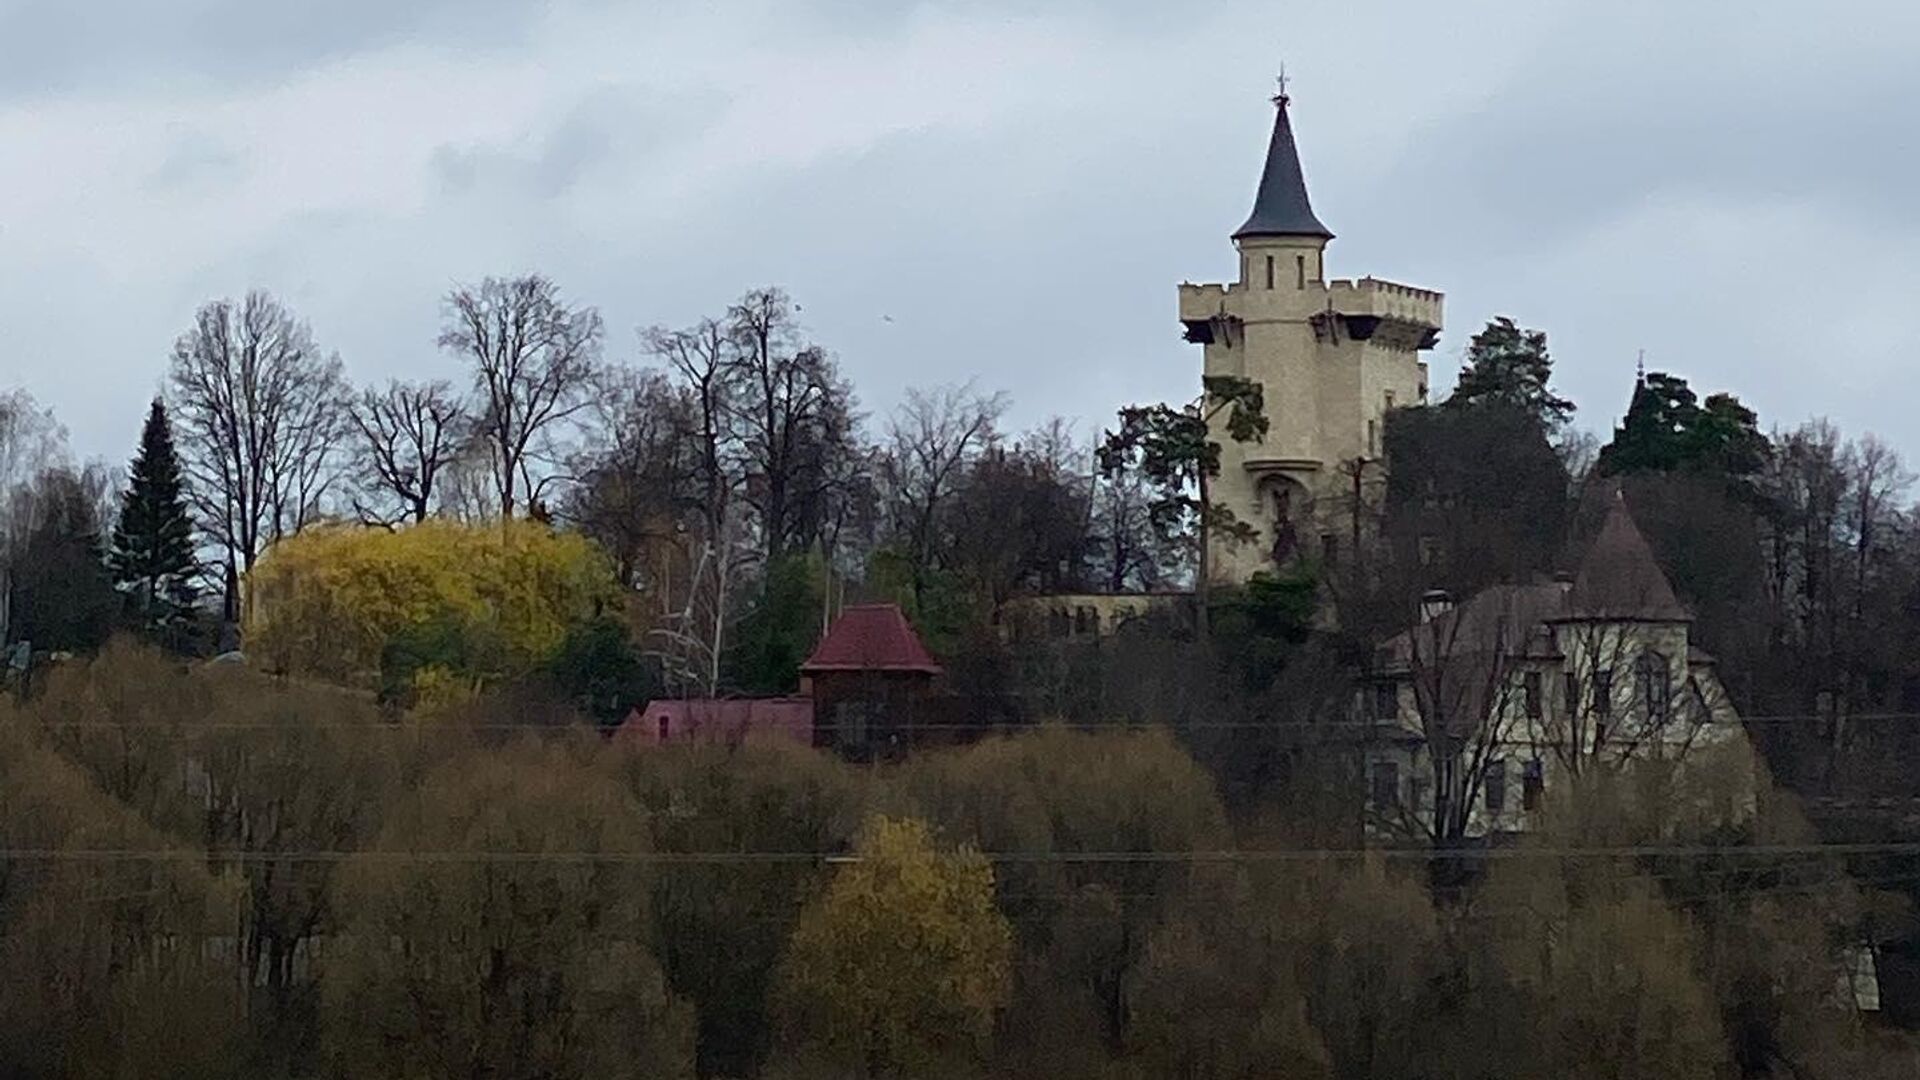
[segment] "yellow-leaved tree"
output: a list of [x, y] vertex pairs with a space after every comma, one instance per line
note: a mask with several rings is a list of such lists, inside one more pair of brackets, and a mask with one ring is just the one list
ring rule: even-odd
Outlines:
[[856, 845], [856, 857], [800, 915], [781, 966], [775, 1000], [783, 1035], [801, 1065], [821, 1068], [832, 1075], [870, 1077], [923, 1076], [944, 1066], [976, 1061], [985, 1052], [998, 1010], [1007, 1002], [1011, 986], [1012, 934], [994, 904], [992, 867], [977, 851], [941, 852], [924, 822], [875, 816], [866, 821]]
[[589, 539], [526, 520], [473, 525], [432, 520], [396, 531], [336, 525], [305, 530], [270, 547], [250, 576], [248, 649], [275, 669], [370, 685], [399, 671], [402, 680], [478, 679], [525, 670], [552, 655], [571, 627], [617, 607], [620, 593], [605, 555]]

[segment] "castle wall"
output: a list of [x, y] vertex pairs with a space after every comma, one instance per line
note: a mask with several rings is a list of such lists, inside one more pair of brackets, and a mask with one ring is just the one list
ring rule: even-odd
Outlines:
[[[1438, 293], [1371, 279], [1327, 283], [1310, 276], [1321, 272], [1323, 250], [1317, 237], [1246, 240], [1241, 246], [1241, 280], [1229, 285], [1182, 286], [1182, 320], [1210, 322], [1212, 341], [1203, 347], [1206, 374], [1246, 377], [1262, 384], [1269, 432], [1258, 442], [1237, 443], [1226, 434], [1223, 417], [1216, 418], [1214, 438], [1221, 446], [1221, 471], [1211, 487], [1215, 502], [1258, 531], [1255, 539], [1244, 544], [1217, 537], [1210, 555], [1214, 582], [1236, 583], [1272, 565], [1276, 489], [1298, 484], [1292, 506], [1296, 549], [1314, 553], [1323, 534], [1346, 535], [1351, 529], [1351, 481], [1343, 467], [1358, 457], [1379, 458], [1388, 408], [1420, 403], [1427, 377], [1416, 346], [1438, 327], [1441, 299]], [[1336, 315], [1380, 320], [1370, 340], [1357, 340]], [[1266, 288], [1268, 258], [1274, 259], [1274, 288]], [[1376, 486], [1383, 476], [1376, 465], [1365, 479]]]

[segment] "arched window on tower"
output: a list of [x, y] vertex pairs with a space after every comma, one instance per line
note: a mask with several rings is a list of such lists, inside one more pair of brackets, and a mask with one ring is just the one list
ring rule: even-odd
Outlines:
[[1306, 282], [1305, 259], [1304, 255], [1296, 255], [1297, 289], [1303, 290]]
[[1275, 274], [1274, 259], [1272, 255], [1265, 256], [1266, 288], [1271, 291], [1275, 286]]
[[1262, 486], [1262, 499], [1269, 509], [1271, 546], [1268, 554], [1276, 567], [1284, 567], [1299, 553], [1301, 544], [1300, 526], [1311, 521], [1308, 493], [1298, 482], [1284, 477], [1275, 477]]

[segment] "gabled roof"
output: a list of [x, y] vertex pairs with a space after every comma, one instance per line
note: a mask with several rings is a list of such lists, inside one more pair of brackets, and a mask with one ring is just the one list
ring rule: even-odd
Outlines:
[[1564, 620], [1630, 620], [1676, 622], [1691, 618], [1679, 602], [1645, 538], [1633, 520], [1622, 495], [1616, 492], [1601, 531], [1580, 565], [1566, 599]]
[[1316, 236], [1331, 240], [1333, 235], [1317, 218], [1311, 209], [1288, 113], [1288, 97], [1283, 93], [1273, 99], [1276, 109], [1275, 121], [1266, 160], [1252, 213], [1246, 221], [1232, 236], [1234, 240], [1259, 236]]
[[1378, 649], [1379, 674], [1419, 679], [1429, 707], [1460, 728], [1486, 715], [1490, 695], [1500, 692], [1496, 682], [1518, 660], [1558, 659], [1547, 623], [1561, 610], [1565, 592], [1557, 582], [1525, 585], [1493, 585], [1453, 608], [1388, 639]]
[[943, 670], [926, 649], [897, 604], [851, 605], [836, 619], [812, 654], [799, 668], [802, 673], [845, 671], [875, 671], [916, 672], [937, 676]]

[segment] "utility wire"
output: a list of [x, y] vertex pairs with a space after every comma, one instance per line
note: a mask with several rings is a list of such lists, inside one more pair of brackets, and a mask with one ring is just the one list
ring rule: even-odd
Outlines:
[[[210, 720], [30, 719], [20, 726], [50, 730], [145, 729], [178, 731], [277, 730], [291, 732], [340, 729], [412, 733], [432, 731], [512, 731], [531, 730], [557, 732], [589, 730], [586, 724], [561, 724], [526, 721], [464, 721], [457, 719], [358, 720], [354, 721], [281, 719], [271, 720]], [[1045, 721], [1037, 723], [1007, 723], [992, 721], [941, 721], [899, 725], [901, 731], [1023, 731], [1057, 729], [1077, 731], [1220, 730], [1310, 731], [1333, 729], [1388, 729], [1418, 732], [1418, 726], [1387, 720], [1336, 719], [1312, 721], [1201, 720], [1186, 722], [1152, 721]], [[1740, 727], [1806, 723], [1836, 719], [1822, 714], [1772, 714], [1671, 725], [1676, 732], [1699, 727]], [[1846, 723], [1920, 721], [1920, 711], [1842, 715], [1838, 719]], [[810, 725], [816, 732], [866, 725], [819, 720]], [[713, 699], [717, 704], [731, 699]]]
[[[1184, 865], [1347, 862], [1352, 861], [1420, 862], [1453, 861], [1486, 863], [1535, 860], [1614, 861], [1648, 858], [1725, 859], [1774, 859], [1796, 856], [1920, 855], [1920, 842], [1755, 845], [1723, 847], [1696, 845], [1639, 845], [1579, 847], [1519, 847], [1441, 850], [1424, 848], [1236, 849], [1156, 851], [980, 851], [976, 854], [993, 864], [1128, 865]], [[0, 859], [28, 862], [157, 862], [187, 860], [215, 863], [337, 863], [357, 859], [375, 863], [438, 863], [714, 865], [846, 864], [864, 861], [858, 853], [847, 851], [549, 851], [482, 849], [312, 849], [98, 848], [0, 847]]]

